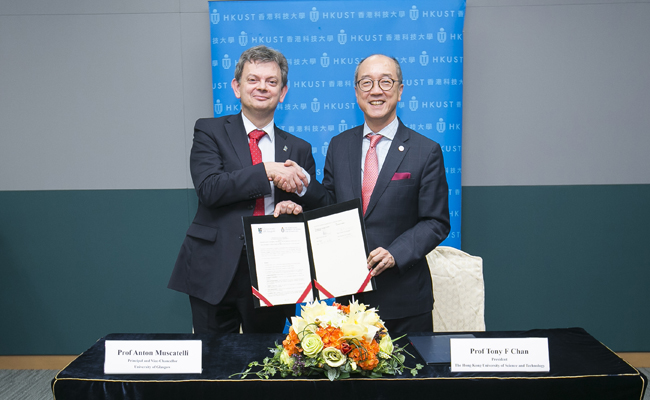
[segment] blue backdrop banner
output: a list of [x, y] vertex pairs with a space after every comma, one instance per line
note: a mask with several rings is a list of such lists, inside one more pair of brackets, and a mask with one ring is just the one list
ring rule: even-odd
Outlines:
[[396, 113], [407, 126], [439, 143], [443, 149], [449, 192], [451, 231], [444, 245], [460, 248], [461, 202], [461, 140], [463, 69], [463, 35], [465, 0], [432, 0], [394, 1], [232, 1], [210, 2], [211, 41], [214, 108], [215, 117], [240, 112], [240, 105], [231, 88], [235, 65], [241, 53], [249, 47], [262, 44], [281, 51], [289, 62], [289, 91], [283, 103], [279, 104], [274, 121], [280, 128], [311, 142], [317, 168], [317, 179], [321, 180], [326, 152], [330, 138], [345, 130], [363, 123], [363, 114], [357, 105], [354, 90], [354, 70], [359, 61], [370, 54], [381, 53], [398, 58], [403, 72], [404, 91]]

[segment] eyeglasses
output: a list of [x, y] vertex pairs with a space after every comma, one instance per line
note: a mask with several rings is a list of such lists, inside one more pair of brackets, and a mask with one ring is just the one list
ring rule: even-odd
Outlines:
[[378, 82], [379, 88], [384, 91], [390, 91], [393, 87], [395, 82], [400, 82], [393, 79], [388, 78], [384, 78], [377, 80], [373, 80], [368, 78], [364, 78], [356, 82], [357, 87], [364, 92], [369, 92], [374, 86], [374, 82]]

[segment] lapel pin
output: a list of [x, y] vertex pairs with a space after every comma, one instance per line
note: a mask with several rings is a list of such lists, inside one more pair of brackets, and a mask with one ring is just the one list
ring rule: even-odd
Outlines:
[[400, 145], [398, 149], [401, 153], [402, 152], [404, 151], [404, 146]]
[[285, 153], [288, 149], [286, 145], [285, 145], [283, 149], [284, 152], [285, 150]]

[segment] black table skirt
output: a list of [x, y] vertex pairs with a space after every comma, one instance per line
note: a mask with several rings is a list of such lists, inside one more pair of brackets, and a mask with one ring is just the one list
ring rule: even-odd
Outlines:
[[[639, 371], [631, 366], [581, 328], [521, 331], [523, 332], [474, 332], [474, 336], [485, 338], [516, 337], [548, 337], [549, 347], [550, 373], [486, 373], [450, 372], [450, 365], [426, 365], [415, 378], [409, 374], [373, 379], [361, 377], [332, 382], [324, 377], [261, 379], [252, 374], [243, 380], [238, 377], [229, 378], [233, 373], [242, 372], [251, 361], [259, 361], [272, 354], [267, 350], [276, 342], [281, 342], [285, 335], [271, 334], [235, 334], [213, 335], [169, 334], [112, 334], [99, 340], [58, 374], [51, 383], [55, 400], [88, 399], [278, 399], [286, 400], [343, 399], [417, 399], [421, 398], [442, 399], [591, 399], [628, 399], [641, 400], [647, 384], [647, 378]], [[203, 341], [203, 374], [104, 375], [104, 340], [183, 340], [198, 339]], [[414, 351], [416, 359], [407, 358], [406, 365], [425, 364]]]

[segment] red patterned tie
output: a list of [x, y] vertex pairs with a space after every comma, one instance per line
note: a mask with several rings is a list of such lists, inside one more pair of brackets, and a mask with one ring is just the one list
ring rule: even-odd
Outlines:
[[382, 135], [374, 134], [367, 135], [370, 140], [370, 146], [367, 152], [364, 165], [362, 188], [362, 201], [364, 216], [378, 176], [378, 160], [376, 152], [376, 146], [378, 142], [382, 137]]
[[[252, 160], [253, 166], [262, 162], [262, 155], [260, 150], [258, 146], [259, 141], [266, 133], [265, 131], [256, 129], [252, 131], [249, 135], [249, 144]], [[265, 215], [264, 197], [256, 198], [256, 201], [253, 216], [261, 216]]]

